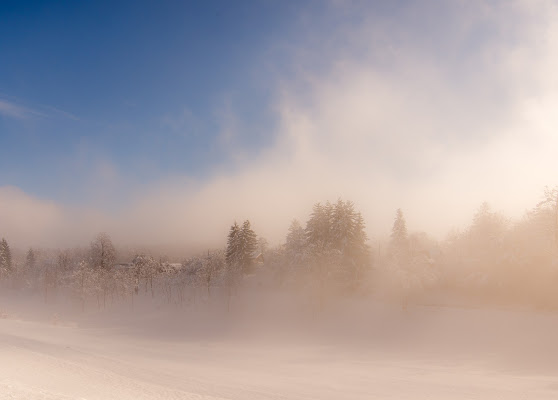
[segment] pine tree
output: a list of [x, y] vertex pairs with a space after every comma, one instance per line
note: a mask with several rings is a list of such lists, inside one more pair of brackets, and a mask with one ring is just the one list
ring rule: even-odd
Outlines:
[[313, 211], [307, 223], [305, 231], [308, 245], [316, 249], [324, 250], [331, 242], [330, 233], [332, 210], [332, 205], [328, 202], [324, 206], [317, 202], [313, 207]]
[[229, 270], [237, 268], [240, 263], [240, 257], [239, 259], [240, 249], [240, 228], [236, 222], [231, 226], [228, 236], [226, 252], [225, 253], [225, 258], [227, 266]]
[[255, 232], [251, 229], [251, 225], [249, 220], [245, 220], [240, 231], [240, 264], [244, 272], [250, 272], [253, 262], [256, 253], [258, 249], [258, 241]]
[[[507, 228], [507, 221], [501, 214], [492, 211], [488, 203], [483, 201], [473, 218], [473, 223], [470, 228], [469, 233], [470, 238], [475, 242], [475, 246], [489, 247], [502, 238]], [[552, 237], [551, 232], [549, 237]]]
[[231, 227], [228, 237], [225, 257], [228, 269], [237, 269], [245, 272], [249, 272], [258, 249], [258, 242], [256, 234], [251, 228], [249, 220], [246, 220], [240, 228], [236, 222]]
[[352, 244], [355, 227], [355, 217], [356, 217], [353, 203], [349, 201], [345, 202], [344, 203], [340, 198], [333, 208], [331, 219], [330, 237], [331, 236], [330, 241], [333, 247], [345, 254], [346, 249]]
[[352, 202], [340, 199], [333, 205], [327, 203], [323, 207], [319, 202], [315, 204], [310, 218], [307, 223], [305, 231], [306, 237], [306, 244], [314, 257], [322, 260], [318, 263], [323, 263], [325, 257], [332, 257], [336, 259], [336, 268], [348, 268], [352, 270], [356, 267], [360, 268], [369, 261], [369, 251], [366, 243], [368, 239], [365, 232], [365, 225], [361, 214], [356, 212]]
[[408, 237], [406, 225], [402, 210], [400, 208], [396, 210], [396, 217], [393, 226], [391, 236], [391, 242], [392, 250], [399, 253], [402, 252], [406, 252], [408, 249]]
[[303, 250], [306, 244], [306, 236], [305, 231], [300, 224], [298, 220], [294, 219], [291, 223], [289, 227], [288, 233], [286, 239], [286, 248], [288, 252], [292, 255], [300, 254]]
[[0, 270], [10, 273], [13, 271], [12, 257], [10, 248], [5, 238], [1, 238], [3, 239], [0, 242]]
[[26, 261], [25, 265], [27, 269], [31, 271], [35, 268], [36, 264], [36, 257], [34, 252], [32, 248], [29, 248], [29, 249], [26, 256]]
[[[508, 229], [508, 223], [504, 216], [496, 212], [492, 211], [488, 203], [484, 202], [479, 208], [474, 216], [472, 225], [469, 229], [467, 237], [471, 257], [470, 260], [475, 260], [475, 264], [481, 269], [483, 265], [488, 268], [500, 263], [500, 250]], [[552, 245], [552, 235], [543, 235], [540, 239], [546, 244]]]
[[359, 212], [354, 215], [353, 221], [354, 219], [353, 229], [351, 235], [351, 240], [349, 246], [349, 253], [358, 265], [362, 265], [366, 264], [369, 260], [369, 249], [366, 243], [369, 240], [365, 231], [365, 225], [364, 220], [360, 212]]
[[261, 254], [266, 254], [269, 248], [269, 244], [267, 240], [263, 237], [259, 237], [257, 241], [258, 243], [258, 252]]
[[247, 219], [240, 228], [236, 222], [231, 227], [228, 235], [227, 246], [225, 254], [226, 268], [226, 277], [228, 292], [228, 296], [229, 302], [227, 303], [229, 308], [230, 298], [233, 290], [241, 276], [242, 272], [248, 272], [252, 264], [254, 258], [254, 254], [258, 247], [258, 244], [256, 235], [250, 226], [250, 223]]

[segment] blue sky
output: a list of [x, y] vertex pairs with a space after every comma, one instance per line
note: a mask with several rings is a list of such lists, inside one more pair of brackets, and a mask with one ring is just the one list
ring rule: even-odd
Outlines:
[[19, 186], [30, 193], [64, 202], [83, 202], [87, 192], [80, 187], [87, 184], [99, 159], [109, 163], [128, 181], [156, 180], [167, 175], [187, 174], [200, 177], [216, 164], [227, 163], [227, 151], [215, 144], [224, 120], [230, 115], [242, 123], [242, 135], [236, 138], [248, 153], [269, 144], [271, 117], [269, 112], [271, 84], [267, 75], [279, 73], [281, 45], [296, 36], [297, 16], [304, 6], [294, 1], [212, 1], [194, 2], [176, 1], [154, 2], [2, 2], [0, 8], [0, 84], [0, 101], [19, 109], [19, 113], [4, 111], [0, 116], [0, 184]]
[[188, 242], [221, 244], [232, 221], [250, 218], [257, 233], [280, 244], [293, 217], [304, 221], [313, 203], [340, 198], [351, 199], [363, 213], [371, 238], [389, 233], [396, 208], [404, 209], [410, 231], [423, 230], [442, 237], [451, 227], [465, 227], [480, 204], [487, 200], [495, 209], [517, 218], [537, 202], [545, 185], [556, 185], [558, 130], [558, 5], [554, 0], [471, 1], [257, 0], [250, 1], [0, 2], [0, 226], [3, 234], [17, 243], [53, 245], [88, 242], [98, 231], [106, 231], [121, 243]]

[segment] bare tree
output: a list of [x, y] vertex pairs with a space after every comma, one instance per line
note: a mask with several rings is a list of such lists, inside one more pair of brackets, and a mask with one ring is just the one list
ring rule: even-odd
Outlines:
[[109, 280], [111, 279], [110, 272], [116, 259], [116, 251], [109, 235], [101, 232], [91, 244], [90, 249], [90, 259], [92, 267], [97, 271], [100, 282], [100, 290], [103, 296], [103, 306], [106, 306], [106, 297], [110, 284]]
[[225, 256], [222, 250], [210, 252], [209, 251], [207, 257], [203, 261], [202, 267], [199, 273], [202, 280], [207, 289], [208, 299], [210, 296], [210, 288], [212, 283], [215, 279], [218, 274], [224, 269], [225, 265]]
[[116, 251], [109, 235], [105, 233], [99, 233], [94, 241], [90, 244], [90, 254], [91, 264], [93, 268], [107, 271], [111, 269], [116, 259]]

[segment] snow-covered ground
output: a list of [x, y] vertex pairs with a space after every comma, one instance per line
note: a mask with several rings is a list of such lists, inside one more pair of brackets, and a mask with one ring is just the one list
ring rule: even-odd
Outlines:
[[103, 316], [71, 319], [62, 315], [58, 324], [32, 317], [24, 307], [18, 312], [16, 303], [8, 304], [10, 309], [0, 321], [0, 399], [89, 399], [337, 399], [558, 399], [558, 316], [551, 313], [423, 306], [410, 307], [407, 313], [393, 306], [360, 301], [355, 305], [329, 309], [321, 315], [307, 318], [287, 316], [277, 311], [252, 313], [255, 309], [232, 309], [228, 314], [211, 314], [220, 321], [200, 317], [210, 312], [190, 313], [180, 310], [141, 313], [137, 309], [131, 317]]

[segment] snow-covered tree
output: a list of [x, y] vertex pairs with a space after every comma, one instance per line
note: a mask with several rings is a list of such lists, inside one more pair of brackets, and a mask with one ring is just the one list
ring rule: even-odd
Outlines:
[[286, 251], [294, 255], [301, 254], [306, 246], [306, 237], [305, 230], [297, 219], [293, 219], [289, 227], [288, 232], [286, 239]]
[[33, 270], [36, 266], [36, 256], [34, 250], [31, 248], [29, 248], [29, 249], [26, 256], [26, 262], [25, 262], [27, 270]]
[[332, 208], [331, 204], [328, 201], [324, 207], [321, 203], [316, 203], [313, 208], [310, 218], [307, 222], [305, 230], [307, 243], [310, 248], [317, 249], [325, 249], [330, 243], [330, 232]]
[[207, 256], [203, 260], [202, 267], [199, 273], [201, 280], [205, 286], [207, 290], [207, 294], [209, 298], [211, 293], [210, 289], [212, 284], [224, 268], [225, 266], [225, 260], [224, 253], [221, 249], [216, 251], [208, 252]]
[[75, 296], [80, 302], [83, 310], [85, 309], [85, 305], [88, 297], [97, 292], [98, 281], [95, 272], [90, 268], [85, 260], [81, 260], [77, 265], [75, 269], [73, 270], [71, 278], [71, 287]]
[[114, 246], [109, 235], [105, 233], [100, 233], [92, 243], [91, 241], [90, 250], [90, 255], [91, 265], [93, 268], [108, 271], [111, 269], [116, 259], [116, 251]]
[[234, 289], [237, 285], [240, 279], [242, 271], [241, 248], [242, 250], [241, 237], [241, 229], [235, 221], [231, 227], [228, 235], [227, 246], [225, 253], [226, 268], [225, 273], [225, 283], [227, 290], [227, 307], [230, 307], [230, 299]]
[[64, 273], [70, 270], [72, 262], [72, 258], [71, 254], [69, 250], [62, 250], [58, 252], [57, 262], [58, 264], [58, 268], [60, 272]]
[[225, 256], [228, 269], [235, 269], [239, 266], [240, 262], [239, 256], [240, 252], [241, 243], [240, 242], [240, 228], [236, 222], [231, 226], [228, 236]]
[[8, 274], [12, 272], [13, 268], [11, 250], [5, 238], [0, 241], [0, 271], [3, 271]]
[[558, 249], [558, 185], [553, 188], [546, 187], [542, 199], [528, 215], [529, 219], [533, 222], [536, 227], [539, 238], [541, 240], [552, 242], [552, 246]]
[[390, 244], [393, 252], [398, 254], [405, 253], [408, 249], [408, 237], [406, 225], [402, 210], [400, 208], [396, 210], [396, 215], [394, 223], [392, 228], [391, 239]]
[[333, 209], [331, 224], [331, 243], [333, 247], [340, 251], [345, 257], [355, 261], [364, 258], [368, 252], [366, 243], [368, 239], [365, 230], [365, 225], [364, 220], [360, 212], [356, 212], [352, 202], [339, 199]]
[[103, 307], [106, 307], [106, 299], [110, 290], [112, 277], [110, 272], [116, 259], [116, 250], [109, 235], [105, 233], [100, 233], [90, 245], [90, 253], [89, 255], [91, 266], [96, 272], [96, 278], [98, 279], [97, 294], [98, 303], [100, 307], [100, 299], [102, 298]]
[[333, 247], [344, 253], [346, 248], [350, 246], [353, 240], [354, 230], [356, 221], [355, 220], [355, 213], [353, 203], [348, 201], [344, 202], [343, 200], [339, 199], [333, 207], [330, 224], [330, 240], [328, 240]]
[[473, 240], [477, 240], [477, 244], [484, 243], [491, 243], [500, 240], [503, 236], [507, 228], [507, 221], [505, 217], [499, 213], [493, 212], [487, 202], [483, 202], [473, 217], [473, 222], [469, 230], [469, 234]]
[[266, 238], [262, 237], [259, 237], [257, 240], [258, 245], [258, 249], [257, 249], [260, 254], [264, 254], [268, 251], [269, 245], [269, 244]]
[[330, 238], [331, 247], [339, 252], [340, 256], [340, 260], [338, 280], [345, 280], [345, 284], [353, 285], [357, 282], [361, 275], [365, 266], [369, 263], [369, 250], [366, 242], [368, 240], [365, 230], [365, 224], [361, 214], [355, 211], [353, 202], [340, 200], [334, 205], [331, 217]]
[[[307, 222], [305, 231], [306, 237], [305, 243], [310, 247], [314, 249], [318, 249], [333, 248], [348, 256], [353, 255], [358, 247], [362, 250], [366, 247], [367, 237], [365, 231], [365, 225], [361, 214], [354, 209], [354, 204], [350, 201], [344, 201], [340, 199], [333, 205], [328, 202], [323, 206], [317, 202], [313, 207], [312, 214]], [[298, 235], [298, 226], [293, 226], [289, 233], [288, 240], [295, 240], [299, 244], [302, 242]]]
[[[369, 250], [366, 243], [368, 239], [365, 232], [365, 225], [361, 214], [355, 211], [353, 202], [340, 199], [332, 206], [328, 201], [324, 207], [319, 203], [315, 204], [305, 230], [306, 237], [305, 244], [305, 250], [313, 269], [321, 278], [336, 281], [336, 284], [346, 287], [350, 286], [358, 280], [365, 265], [369, 263]], [[293, 232], [288, 239], [293, 240], [298, 229], [294, 225]], [[297, 237], [296, 242], [301, 242]]]
[[485, 273], [495, 266], [502, 257], [504, 240], [508, 229], [508, 222], [504, 216], [496, 212], [492, 211], [488, 203], [483, 202], [473, 217], [473, 222], [468, 231], [469, 254], [470, 256], [469, 260], [471, 264], [477, 264], [471, 266]]
[[240, 264], [244, 273], [250, 272], [253, 264], [254, 259], [258, 250], [258, 241], [255, 232], [251, 229], [251, 225], [249, 220], [245, 220], [240, 231], [239, 237], [240, 243], [240, 249], [239, 256]]
[[138, 286], [138, 282], [136, 276], [135, 271], [128, 269], [118, 269], [111, 272], [112, 279], [109, 283], [109, 290], [111, 295], [111, 299], [114, 299], [114, 296], [124, 299], [130, 299], [133, 306], [134, 303], [134, 296], [137, 292]]
[[225, 256], [227, 267], [230, 271], [237, 270], [240, 272], [249, 272], [256, 252], [258, 249], [258, 243], [256, 234], [251, 228], [249, 220], [246, 220], [240, 228], [236, 222], [231, 227], [229, 232]]
[[367, 263], [371, 260], [369, 260], [370, 254], [368, 244], [367, 246], [368, 237], [365, 231], [365, 223], [363, 218], [360, 212], [357, 212], [354, 217], [354, 221], [353, 230], [351, 237], [350, 249], [355, 258], [361, 262]]
[[306, 233], [304, 229], [301, 225], [298, 220], [294, 219], [291, 222], [286, 239], [285, 251], [286, 261], [291, 268], [295, 268], [295, 273], [299, 272], [300, 268], [305, 265], [307, 256], [307, 244]]
[[240, 228], [236, 222], [231, 227], [228, 235], [227, 246], [225, 253], [226, 268], [225, 273], [225, 280], [228, 296], [228, 307], [233, 290], [239, 282], [243, 273], [250, 272], [258, 245], [257, 237], [255, 233], [251, 228], [249, 220], [246, 220]]
[[178, 289], [179, 289], [180, 301], [182, 302], [184, 297], [183, 290], [187, 287], [191, 289], [190, 293], [195, 302], [197, 289], [205, 284], [202, 280], [204, 264], [204, 259], [196, 256], [183, 261], [182, 268], [179, 281], [180, 283]]
[[154, 296], [153, 285], [153, 279], [157, 272], [158, 268], [158, 264], [153, 257], [143, 254], [139, 254], [134, 257], [133, 261], [134, 269], [135, 276], [137, 280], [143, 279], [145, 283], [145, 291], [147, 291], [148, 283], [150, 288], [152, 296]]
[[364, 220], [360, 212], [353, 214], [353, 220], [352, 229], [349, 236], [349, 240], [344, 249], [344, 258], [349, 264], [352, 269], [353, 277], [355, 281], [361, 279], [365, 270], [371, 263], [370, 249], [367, 243], [368, 241], [368, 237], [365, 231], [365, 225]]

